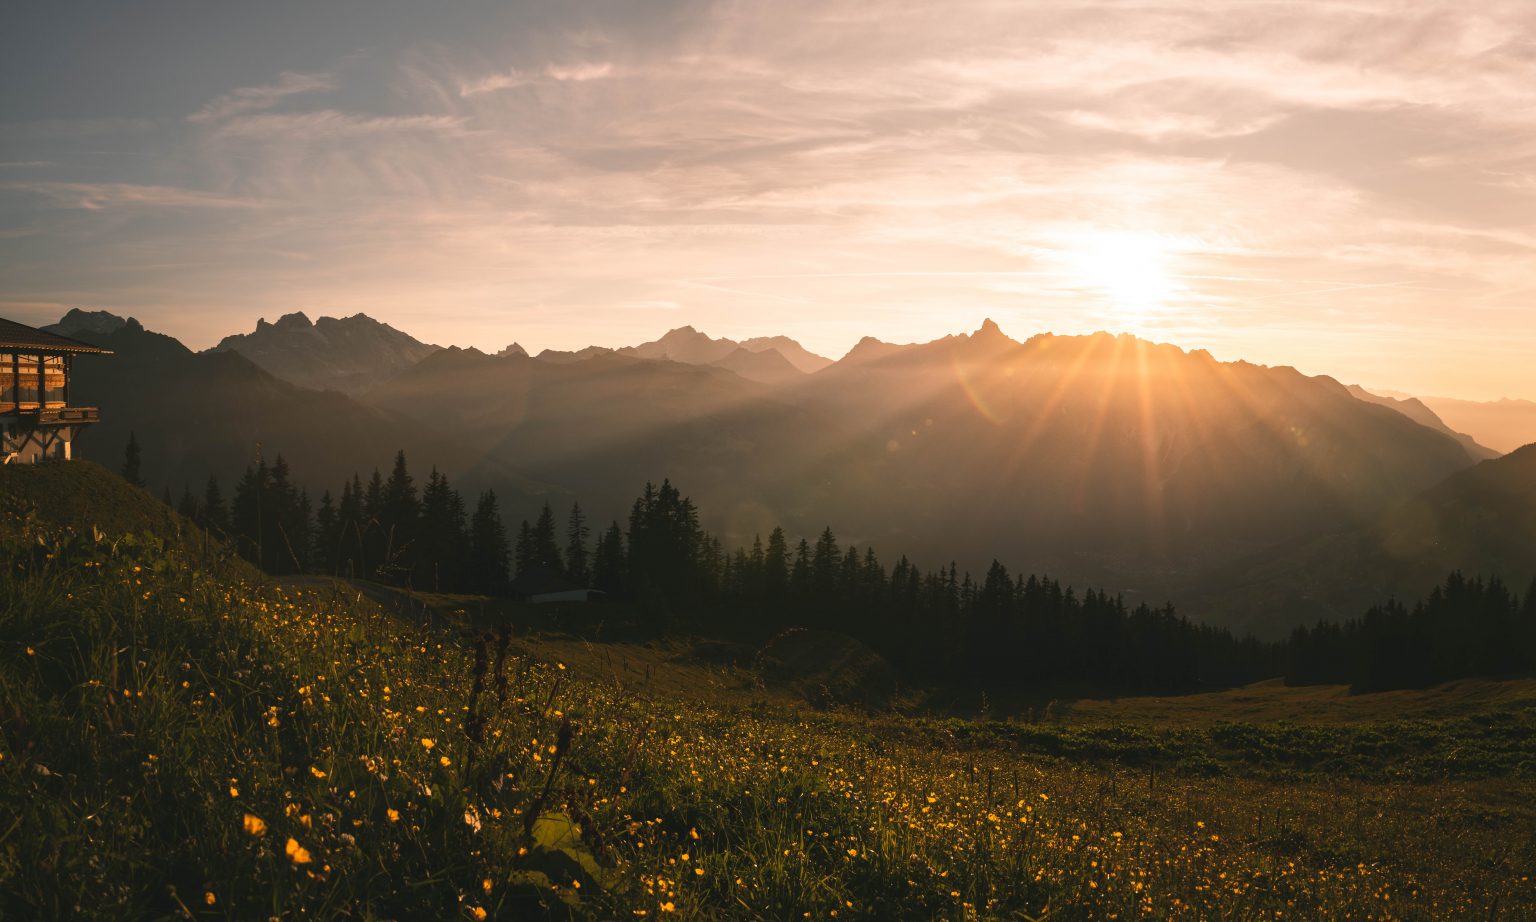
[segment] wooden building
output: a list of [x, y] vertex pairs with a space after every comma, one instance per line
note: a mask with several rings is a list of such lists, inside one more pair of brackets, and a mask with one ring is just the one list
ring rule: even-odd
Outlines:
[[83, 354], [111, 354], [109, 350], [0, 318], [0, 463], [28, 463], [50, 458], [71, 459], [73, 440], [82, 428], [100, 419], [97, 408], [70, 405], [70, 373], [73, 357]]

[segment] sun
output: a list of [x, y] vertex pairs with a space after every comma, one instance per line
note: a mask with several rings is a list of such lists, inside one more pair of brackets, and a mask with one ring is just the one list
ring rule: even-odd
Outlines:
[[1138, 232], [1094, 230], [1072, 237], [1064, 252], [1065, 269], [1074, 288], [1097, 296], [1115, 325], [1128, 332], [1140, 332], [1166, 311], [1181, 289], [1169, 269], [1174, 247], [1169, 240], [1161, 235]]

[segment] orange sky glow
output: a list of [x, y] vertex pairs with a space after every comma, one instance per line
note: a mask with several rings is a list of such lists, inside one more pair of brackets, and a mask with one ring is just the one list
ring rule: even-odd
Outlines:
[[634, 344], [686, 323], [717, 336], [789, 335], [835, 359], [865, 335], [904, 343], [972, 329], [991, 316], [1012, 336], [1109, 330], [1412, 394], [1536, 398], [1536, 7], [1529, 2], [1106, 2], [668, 2], [463, 4], [432, 14], [405, 3], [263, 6], [260, 12], [169, 3], [81, 18], [52, 3], [9, 16], [0, 55], [0, 314], [38, 324], [78, 306], [130, 314], [199, 348], [287, 312], [372, 315], [427, 341], [497, 350], [514, 340], [531, 349]]

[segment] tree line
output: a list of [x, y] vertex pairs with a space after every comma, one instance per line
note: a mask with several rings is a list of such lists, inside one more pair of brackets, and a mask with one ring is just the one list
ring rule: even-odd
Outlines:
[[270, 573], [321, 572], [386, 581], [425, 590], [503, 595], [572, 588], [598, 590], [613, 603], [606, 615], [645, 636], [691, 633], [757, 643], [789, 627], [816, 627], [854, 636], [891, 661], [908, 680], [1026, 693], [1071, 688], [1168, 694], [1234, 686], [1282, 675], [1289, 684], [1344, 683], [1362, 691], [1424, 686], [1471, 675], [1496, 675], [1536, 669], [1536, 583], [1522, 601], [1497, 580], [1468, 579], [1456, 573], [1412, 609], [1392, 600], [1351, 621], [1299, 628], [1283, 642], [1265, 642], [1187, 620], [1170, 604], [1154, 607], [1091, 589], [1080, 594], [1045, 575], [1015, 574], [996, 560], [979, 581], [953, 564], [926, 571], [903, 556], [887, 568], [871, 547], [843, 546], [829, 527], [814, 539], [791, 539], [781, 527], [731, 552], [701, 527], [698, 508], [669, 481], [646, 485], [626, 518], [594, 531], [579, 504], [573, 503], [562, 526], [549, 503], [510, 537], [493, 491], [480, 492], [473, 510], [435, 467], [419, 490], [400, 451], [388, 475], [355, 476], [313, 505], [281, 456], [248, 466], [226, 508], [218, 481], [211, 476], [200, 499], [186, 489], [178, 506], [182, 514], [232, 539], [242, 555]]

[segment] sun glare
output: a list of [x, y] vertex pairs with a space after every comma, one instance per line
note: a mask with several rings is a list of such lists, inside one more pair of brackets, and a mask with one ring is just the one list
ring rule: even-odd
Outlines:
[[1096, 293], [1108, 310], [1107, 319], [1126, 332], [1143, 332], [1148, 323], [1165, 310], [1178, 293], [1179, 287], [1169, 274], [1171, 246], [1165, 238], [1156, 234], [1114, 231], [1093, 231], [1071, 240], [1064, 255], [1065, 268], [1073, 286], [1090, 293]]

